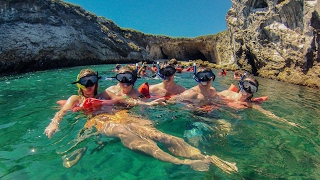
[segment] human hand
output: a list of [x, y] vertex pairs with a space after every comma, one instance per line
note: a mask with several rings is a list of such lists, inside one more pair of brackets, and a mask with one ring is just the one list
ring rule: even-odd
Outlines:
[[46, 128], [44, 132], [45, 135], [49, 138], [50, 138], [58, 131], [59, 125], [58, 123], [52, 121]]

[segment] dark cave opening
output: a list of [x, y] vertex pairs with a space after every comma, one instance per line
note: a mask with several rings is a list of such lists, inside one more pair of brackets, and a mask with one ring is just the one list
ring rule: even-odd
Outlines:
[[193, 52], [187, 55], [188, 60], [194, 60], [201, 59], [203, 61], [208, 61], [207, 57], [201, 52], [200, 51], [196, 51], [194, 52]]
[[260, 8], [267, 8], [268, 6], [267, 2], [264, 0], [262, 0], [258, 1], [260, 0], [256, 1], [255, 2], [253, 6], [253, 8], [257, 9]]
[[256, 59], [253, 54], [252, 54], [248, 48], [245, 50], [245, 52], [246, 58], [252, 69], [252, 72], [251, 73], [255, 75], [257, 75], [257, 69], [255, 65], [255, 61], [254, 60]]
[[163, 51], [162, 47], [160, 47], [162, 59], [168, 59], [168, 57]]

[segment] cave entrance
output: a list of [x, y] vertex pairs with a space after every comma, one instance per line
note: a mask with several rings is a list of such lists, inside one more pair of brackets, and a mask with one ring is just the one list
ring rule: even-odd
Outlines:
[[207, 57], [202, 53], [199, 51], [195, 51], [197, 52], [192, 52], [194, 53], [190, 54], [187, 56], [189, 60], [194, 60], [201, 59], [203, 61], [208, 61]]

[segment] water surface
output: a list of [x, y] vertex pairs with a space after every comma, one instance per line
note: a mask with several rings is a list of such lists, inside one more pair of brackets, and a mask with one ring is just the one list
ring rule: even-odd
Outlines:
[[[260, 86], [256, 96], [269, 96], [268, 101], [262, 104], [263, 108], [286, 120], [297, 123], [306, 128], [293, 127], [270, 118], [255, 109], [237, 110], [226, 108], [222, 108], [207, 114], [195, 114], [180, 104], [171, 105], [164, 107], [136, 108], [132, 110], [155, 122], [158, 129], [166, 133], [180, 137], [198, 148], [204, 153], [209, 155], [214, 154], [229, 162], [236, 162], [240, 173], [229, 175], [212, 165], [209, 172], [197, 172], [187, 166], [170, 164], [140, 153], [134, 152], [124, 147], [119, 140], [103, 136], [91, 136], [79, 143], [72, 150], [66, 151], [75, 145], [78, 133], [86, 122], [86, 117], [80, 112], [74, 113], [70, 112], [64, 118], [59, 131], [50, 140], [42, 133], [58, 109], [55, 101], [62, 99], [66, 99], [71, 95], [77, 93], [77, 88], [70, 83], [74, 81], [78, 73], [83, 67], [61, 69], [29, 73], [12, 76], [0, 77], [0, 107], [2, 111], [0, 115], [0, 179], [316, 179], [320, 178], [319, 131], [320, 103], [318, 90], [262, 78], [258, 78]], [[62, 156], [82, 147], [88, 148], [81, 160], [74, 166], [70, 168], [65, 168], [62, 163]], [[226, 90], [231, 83], [237, 84], [232, 78], [232, 73], [228, 72], [226, 77], [218, 76], [213, 84], [217, 91]], [[176, 74], [176, 82], [188, 88], [195, 86], [196, 82], [192, 78], [191, 73]], [[104, 77], [110, 77], [114, 75], [111, 70], [115, 65], [90, 66]], [[232, 126], [230, 132], [222, 135], [218, 128], [220, 119]], [[100, 80], [99, 85], [101, 91], [111, 85], [117, 84], [112, 80]], [[159, 83], [160, 79], [142, 78], [136, 82], [136, 87], [146, 81], [150, 84]]]

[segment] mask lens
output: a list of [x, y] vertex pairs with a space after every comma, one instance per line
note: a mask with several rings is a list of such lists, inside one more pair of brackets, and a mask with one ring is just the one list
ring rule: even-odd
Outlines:
[[258, 88], [257, 87], [253, 82], [249, 81], [243, 81], [243, 89], [247, 92], [251, 94], [252, 94], [258, 91]]
[[82, 77], [79, 79], [79, 84], [80, 84], [86, 87], [90, 87], [97, 83], [98, 79], [97, 75], [90, 75]]
[[166, 66], [168, 67], [165, 67], [161, 69], [160, 70], [159, 72], [162, 76], [169, 77], [175, 74], [176, 70], [175, 68], [171, 66]]
[[124, 83], [132, 83], [133, 79], [133, 74], [131, 73], [120, 73], [116, 75], [116, 78], [119, 82]]
[[215, 79], [215, 75], [210, 71], [202, 71], [204, 72], [199, 72], [196, 74], [197, 78], [201, 81], [210, 81], [212, 79], [214, 80]]

